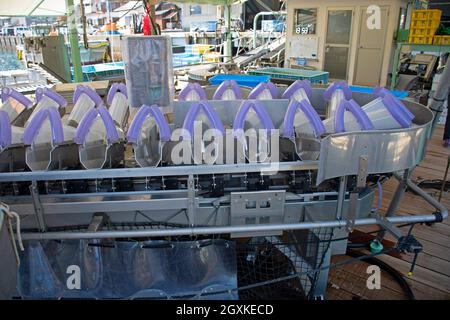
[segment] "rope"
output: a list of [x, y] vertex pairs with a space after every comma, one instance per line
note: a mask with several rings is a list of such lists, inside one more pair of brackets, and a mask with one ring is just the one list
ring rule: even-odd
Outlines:
[[[3, 212], [8, 219], [8, 227], [10, 234], [11, 237], [13, 237], [14, 232], [13, 230], [12, 219], [16, 219], [16, 236], [19, 247], [21, 251], [24, 251], [24, 248], [21, 236], [21, 231], [20, 216], [15, 212], [10, 210], [8, 205], [2, 202], [0, 202], [0, 211]], [[20, 265], [20, 260], [19, 253], [15, 239], [12, 239], [12, 243], [14, 251], [16, 258], [17, 264]]]

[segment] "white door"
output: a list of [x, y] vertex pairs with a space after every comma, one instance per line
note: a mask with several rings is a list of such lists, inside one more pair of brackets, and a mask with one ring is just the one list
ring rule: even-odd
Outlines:
[[372, 86], [380, 84], [384, 52], [385, 46], [389, 12], [387, 7], [381, 7], [381, 28], [368, 29], [367, 20], [372, 15], [367, 13], [367, 8], [362, 8], [357, 50], [354, 80], [354, 84], [365, 86]]

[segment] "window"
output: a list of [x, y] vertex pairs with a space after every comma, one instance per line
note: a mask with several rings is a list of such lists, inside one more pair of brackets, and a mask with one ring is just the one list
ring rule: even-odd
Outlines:
[[304, 8], [300, 9], [294, 9], [294, 34], [305, 35], [312, 34], [316, 34], [317, 12], [317, 8]]
[[190, 8], [190, 15], [200, 15], [202, 13], [201, 6], [199, 5], [191, 5]]

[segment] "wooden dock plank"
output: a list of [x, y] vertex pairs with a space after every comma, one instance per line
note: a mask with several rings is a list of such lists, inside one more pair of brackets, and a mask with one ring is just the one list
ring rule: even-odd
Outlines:
[[[377, 257], [394, 268], [402, 274], [412, 289], [417, 299], [450, 299], [450, 223], [448, 219], [442, 223], [429, 225], [416, 225], [413, 230], [413, 234], [423, 245], [423, 252], [419, 255], [414, 273], [412, 277], [407, 276], [412, 260], [412, 254], [401, 254], [400, 258], [384, 255]], [[347, 265], [338, 270], [330, 270], [329, 288], [327, 292], [327, 299], [352, 299], [356, 297], [364, 299], [375, 299], [379, 297], [385, 299], [401, 299], [401, 292], [398, 285], [384, 275], [382, 279], [382, 294], [374, 293], [363, 287], [367, 276], [362, 268], [363, 264], [359, 262], [354, 265]], [[443, 126], [438, 126], [433, 136], [427, 147], [427, 153], [425, 159], [414, 171], [412, 177], [413, 181], [430, 180], [443, 180], [450, 148], [444, 148], [442, 144]], [[436, 210], [420, 197], [408, 191], [405, 195], [396, 215], [406, 215], [431, 214]], [[383, 185], [383, 198], [380, 213], [385, 214], [399, 182], [392, 178]], [[450, 207], [450, 190], [445, 190], [441, 202], [446, 208]], [[424, 189], [428, 193], [437, 199], [439, 193], [439, 189]], [[357, 228], [365, 232], [376, 230], [374, 226]], [[333, 262], [341, 261], [342, 256], [336, 256], [332, 258]], [[388, 234], [385, 239], [395, 241], [394, 237]], [[403, 228], [403, 233], [407, 233], [407, 228]]]

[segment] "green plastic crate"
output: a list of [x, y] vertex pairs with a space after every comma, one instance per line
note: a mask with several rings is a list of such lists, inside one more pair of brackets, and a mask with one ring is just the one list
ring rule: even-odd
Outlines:
[[329, 72], [321, 71], [309, 70], [286, 68], [264, 68], [262, 69], [249, 71], [248, 73], [252, 75], [267, 75], [271, 77], [271, 79], [292, 80], [292, 81], [308, 79], [312, 84], [327, 84], [329, 77]]

